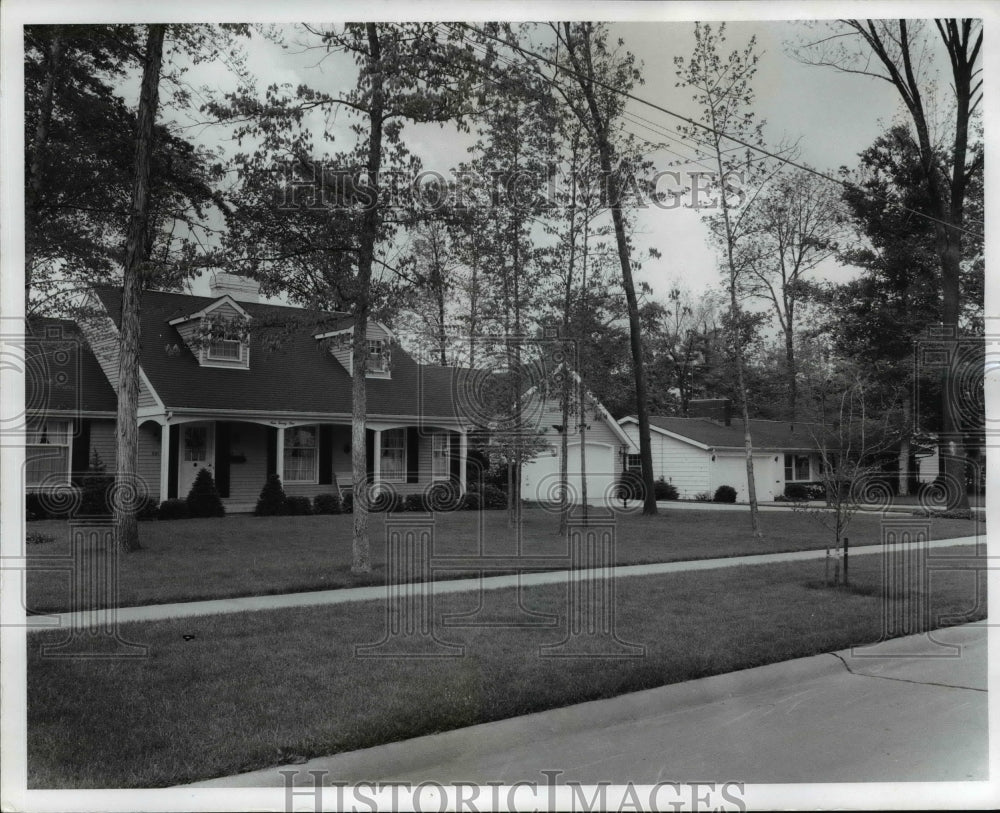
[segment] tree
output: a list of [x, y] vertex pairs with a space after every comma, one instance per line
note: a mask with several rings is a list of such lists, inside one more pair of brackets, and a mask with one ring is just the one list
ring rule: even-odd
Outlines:
[[[678, 129], [687, 137], [707, 146], [699, 149], [714, 162], [716, 171], [715, 186], [719, 213], [710, 220], [712, 233], [723, 257], [729, 295], [729, 335], [743, 417], [746, 466], [752, 530], [755, 539], [762, 538], [755, 486], [749, 400], [747, 392], [743, 337], [747, 324], [740, 302], [740, 285], [748, 270], [749, 258], [743, 248], [750, 233], [748, 217], [757, 194], [767, 181], [765, 164], [747, 148], [744, 154], [735, 153], [726, 146], [729, 139], [737, 139], [744, 144], [762, 145], [762, 124], [755, 121], [752, 83], [758, 59], [754, 37], [742, 51], [735, 50], [725, 59], [718, 50], [726, 41], [724, 23], [714, 32], [710, 25], [695, 23], [695, 46], [690, 59], [674, 58], [681, 85], [693, 89], [695, 102], [701, 107], [701, 126], [683, 125]], [[741, 208], [730, 197], [736, 194], [737, 200], [749, 193], [755, 196]]]
[[[803, 61], [880, 79], [896, 88], [914, 126], [923, 179], [926, 186], [941, 277], [941, 323], [951, 334], [951, 357], [957, 365], [962, 301], [963, 240], [971, 234], [976, 240], [982, 233], [982, 226], [966, 229], [966, 202], [970, 186], [983, 171], [984, 145], [970, 140], [970, 131], [982, 99], [981, 65], [982, 31], [981, 19], [934, 19], [935, 38], [947, 57], [953, 97], [946, 132], [947, 143], [934, 143], [936, 128], [924, 99], [932, 87], [925, 57], [930, 45], [925, 21], [853, 19], [839, 21], [834, 36], [802, 44], [796, 52]], [[952, 380], [962, 372], [952, 364], [942, 366], [942, 424], [940, 447], [946, 480], [953, 485], [965, 483], [965, 458], [962, 445], [961, 407], [954, 395]], [[950, 490], [955, 507], [968, 508], [968, 498], [964, 488], [956, 486]]]
[[820, 264], [835, 255], [843, 235], [844, 212], [838, 188], [827, 180], [800, 169], [781, 175], [769, 184], [749, 210], [745, 225], [750, 237], [740, 249], [745, 255], [747, 274], [742, 286], [748, 293], [764, 300], [771, 305], [782, 335], [785, 356], [786, 420], [795, 421], [798, 396], [796, 353], [796, 336], [801, 308], [808, 296], [809, 274]]
[[[138, 120], [135, 143], [134, 178], [125, 252], [122, 283], [116, 429], [116, 476], [119, 482], [130, 485], [137, 475], [138, 449], [139, 344], [140, 340], [139, 312], [145, 265], [149, 257], [148, 225], [150, 202], [150, 179], [154, 121], [157, 113], [160, 69], [166, 27], [160, 23], [147, 26], [144, 64], [138, 108]], [[135, 502], [117, 499], [114, 508], [114, 522], [117, 544], [126, 552], [140, 548]]]
[[[369, 492], [366, 447], [367, 390], [366, 377], [368, 352], [365, 328], [386, 289], [375, 270], [387, 267], [382, 255], [400, 224], [391, 208], [396, 200], [383, 175], [415, 173], [416, 162], [410, 159], [402, 139], [403, 122], [462, 122], [472, 100], [469, 78], [470, 55], [431, 23], [384, 24], [368, 23], [323, 28], [301, 25], [299, 46], [350, 57], [358, 68], [356, 86], [341, 95], [305, 83], [294, 89], [271, 86], [262, 95], [250, 84], [211, 109], [224, 119], [238, 122], [237, 137], [255, 141], [254, 153], [236, 157], [243, 176], [240, 201], [234, 201], [228, 246], [234, 266], [261, 281], [264, 292], [285, 291], [292, 300], [321, 312], [348, 309], [352, 317], [352, 457], [354, 513], [352, 568], [356, 573], [372, 570], [368, 530]], [[345, 108], [353, 116], [354, 147], [333, 155], [316, 150], [307, 114]], [[272, 171], [275, 163], [284, 161], [284, 177]]]
[[642, 78], [631, 53], [620, 56], [608, 48], [608, 31], [606, 26], [589, 22], [564, 22], [553, 27], [570, 69], [556, 87], [563, 87], [562, 96], [586, 130], [599, 159], [604, 193], [611, 213], [628, 313], [630, 344], [640, 442], [641, 469], [644, 486], [643, 515], [657, 514], [651, 452], [646, 375], [643, 358], [639, 305], [633, 277], [633, 265], [624, 212], [624, 191], [620, 174], [619, 155], [615, 143], [615, 127], [624, 110], [624, 95]]

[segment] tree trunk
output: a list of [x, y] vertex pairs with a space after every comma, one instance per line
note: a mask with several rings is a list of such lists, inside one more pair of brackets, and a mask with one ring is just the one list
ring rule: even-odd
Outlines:
[[161, 66], [165, 26], [161, 24], [148, 25], [146, 48], [138, 109], [134, 176], [123, 270], [116, 431], [116, 478], [118, 499], [114, 499], [114, 527], [117, 544], [121, 550], [132, 551], [140, 548], [136, 512], [136, 501], [125, 498], [137, 484], [138, 440], [138, 416], [140, 327], [139, 321], [144, 272], [143, 265], [147, 258], [146, 232], [148, 227], [151, 161], [153, 149], [153, 133], [158, 103], [158, 86]]
[[368, 351], [366, 331], [370, 306], [370, 285], [375, 250], [381, 223], [381, 202], [378, 176], [381, 168], [383, 123], [385, 104], [380, 43], [376, 24], [369, 22], [366, 26], [369, 48], [368, 62], [371, 80], [370, 125], [366, 171], [371, 200], [364, 216], [360, 241], [356, 300], [354, 304], [354, 329], [352, 339], [352, 475], [354, 492], [352, 558], [352, 573], [366, 573], [371, 571], [370, 540], [368, 530], [369, 496], [366, 441], [367, 401], [366, 376]]
[[796, 418], [797, 400], [797, 375], [794, 345], [793, 324], [793, 317], [790, 305], [787, 311], [788, 326], [784, 333], [786, 362], [787, 390], [787, 400], [788, 420], [794, 422]]
[[898, 459], [898, 496], [909, 496], [909, 489], [910, 473], [909, 466], [911, 451], [911, 442], [910, 437], [913, 430], [912, 421], [912, 406], [910, 394], [906, 393], [902, 397], [902, 429]]

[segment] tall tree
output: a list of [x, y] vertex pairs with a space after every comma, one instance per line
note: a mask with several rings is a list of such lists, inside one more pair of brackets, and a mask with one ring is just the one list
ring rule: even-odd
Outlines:
[[[150, 179], [153, 149], [153, 133], [159, 98], [159, 82], [166, 26], [153, 23], [147, 27], [144, 61], [138, 109], [134, 156], [134, 175], [123, 270], [116, 427], [116, 477], [127, 485], [136, 476], [138, 459], [138, 428], [137, 413], [139, 388], [140, 306], [145, 266], [149, 256], [148, 225], [150, 205]], [[128, 551], [140, 548], [135, 505], [123, 500], [117, 500], [114, 507], [114, 523], [117, 545]]]
[[743, 50], [734, 50], [726, 57], [720, 51], [726, 40], [724, 23], [714, 30], [707, 24], [695, 23], [695, 46], [690, 59], [674, 58], [681, 84], [694, 90], [694, 99], [701, 109], [701, 126], [685, 125], [679, 128], [684, 135], [701, 145], [698, 149], [713, 161], [716, 172], [714, 186], [719, 213], [710, 220], [713, 235], [723, 257], [730, 307], [729, 334], [743, 419], [745, 453], [752, 532], [755, 539], [762, 538], [754, 475], [753, 450], [743, 337], [748, 326], [741, 300], [740, 286], [747, 273], [748, 259], [742, 250], [750, 233], [748, 217], [757, 194], [767, 181], [766, 165], [748, 149], [742, 154], [733, 152], [730, 139], [735, 138], [745, 144], [762, 145], [762, 123], [757, 122], [753, 110], [755, 97], [752, 84], [758, 59], [754, 37]]
[[[796, 52], [803, 61], [882, 79], [897, 91], [912, 121], [928, 196], [941, 277], [942, 304], [941, 321], [944, 329], [951, 332], [952, 358], [957, 365], [961, 354], [957, 352], [962, 308], [962, 264], [964, 239], [983, 233], [979, 223], [967, 229], [966, 201], [970, 186], [983, 169], [984, 154], [983, 145], [969, 138], [982, 98], [981, 52], [983, 39], [982, 20], [967, 18], [963, 19], [934, 19], [932, 32], [927, 21], [916, 20], [845, 19], [836, 24], [836, 36], [802, 44]], [[967, 509], [969, 499], [965, 490], [965, 457], [963, 452], [960, 394], [954, 390], [953, 379], [961, 372], [951, 364], [942, 365], [942, 427], [940, 445], [950, 503]], [[930, 59], [925, 58], [934, 40], [943, 51], [953, 96], [943, 143], [935, 143], [936, 126], [924, 97], [931, 93]]]

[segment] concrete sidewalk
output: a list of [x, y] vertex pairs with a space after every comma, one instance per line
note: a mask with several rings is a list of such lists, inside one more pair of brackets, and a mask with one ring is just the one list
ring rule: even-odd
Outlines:
[[311, 787], [315, 780], [307, 771], [326, 771], [323, 784], [385, 781], [486, 782], [546, 781], [541, 771], [560, 771], [558, 781], [653, 784], [657, 782], [706, 780], [763, 783], [871, 781], [957, 781], [987, 779], [986, 621], [855, 649], [784, 662], [309, 761], [198, 783], [187, 787], [271, 787], [285, 784], [279, 768], [299, 770], [295, 781]]
[[[365, 587], [270, 595], [229, 598], [190, 602], [118, 608], [115, 612], [116, 623], [143, 622], [175, 618], [334, 604], [385, 599], [387, 588], [384, 584]], [[771, 564], [820, 559], [826, 556], [825, 549], [658, 563], [618, 566], [601, 572], [611, 578], [659, 575], [748, 565]], [[582, 580], [585, 571], [558, 570], [473, 578], [439, 580], [432, 582], [434, 595], [476, 590], [534, 586], [563, 583], [569, 579]], [[75, 628], [97, 626], [108, 623], [107, 611], [87, 611], [75, 613], [58, 613], [27, 617], [28, 633], [70, 627]], [[929, 542], [931, 548], [978, 544], [986, 538], [973, 536]], [[882, 545], [853, 546], [850, 551], [852, 556], [882, 553]]]

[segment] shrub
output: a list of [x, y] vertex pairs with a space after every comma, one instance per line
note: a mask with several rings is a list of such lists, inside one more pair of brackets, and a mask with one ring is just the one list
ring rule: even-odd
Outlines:
[[158, 510], [158, 519], [162, 521], [185, 519], [189, 517], [187, 501], [182, 499], [167, 499], [161, 503]]
[[285, 504], [285, 513], [288, 515], [309, 515], [313, 512], [310, 498], [306, 496], [297, 496], [287, 496]]
[[677, 488], [672, 483], [668, 482], [662, 476], [654, 482], [654, 494], [656, 500], [677, 500], [679, 496]]
[[211, 472], [205, 468], [201, 468], [198, 473], [186, 499], [190, 517], [221, 517], [225, 515], [225, 510], [223, 506]]
[[459, 497], [457, 483], [441, 482], [435, 484], [426, 492], [424, 503], [428, 511], [446, 512], [460, 509], [462, 505], [462, 499]]
[[51, 543], [55, 541], [55, 537], [36, 531], [31, 531], [26, 534], [25, 540], [27, 545]]
[[339, 495], [335, 493], [314, 495], [312, 509], [312, 513], [317, 515], [340, 514], [342, 511], [342, 503]]
[[477, 491], [469, 490], [464, 496], [461, 506], [461, 510], [480, 510], [482, 506], [482, 495]]
[[785, 485], [784, 494], [785, 498], [790, 501], [804, 501], [809, 499], [809, 492], [805, 484], [801, 483], [790, 483]]
[[108, 502], [108, 494], [114, 484], [114, 476], [106, 474], [106, 467], [97, 450], [93, 449], [87, 472], [81, 477], [81, 502], [77, 514], [85, 516], [109, 516], [112, 512]]
[[425, 512], [430, 510], [427, 506], [425, 498], [422, 493], [412, 493], [414, 494], [407, 495], [404, 502], [404, 510], [415, 512]]
[[267, 480], [260, 493], [254, 512], [256, 516], [270, 516], [283, 515], [286, 509], [285, 507], [287, 498], [282, 485], [280, 477], [276, 472], [268, 476]]
[[341, 504], [343, 513], [348, 514], [353, 513], [353, 491], [349, 490], [343, 493]]
[[716, 489], [713, 499], [714, 502], [723, 503], [736, 503], [737, 492], [732, 486], [726, 485], [721, 485]]
[[397, 512], [405, 510], [405, 503], [403, 497], [390, 488], [381, 488], [372, 497], [369, 509], [372, 513], [385, 512]]
[[494, 485], [488, 483], [484, 483], [481, 490], [473, 493], [477, 493], [480, 502], [479, 507], [488, 510], [497, 510], [506, 509], [507, 505], [507, 497], [506, 492]]
[[701, 492], [694, 495], [694, 501], [705, 502], [711, 501], [711, 495], [707, 492]]
[[50, 519], [49, 513], [43, 505], [39, 495], [34, 492], [26, 493], [25, 504], [25, 515], [27, 521]]
[[158, 518], [159, 509], [158, 502], [149, 495], [143, 497], [137, 509], [137, 520], [154, 520]]

